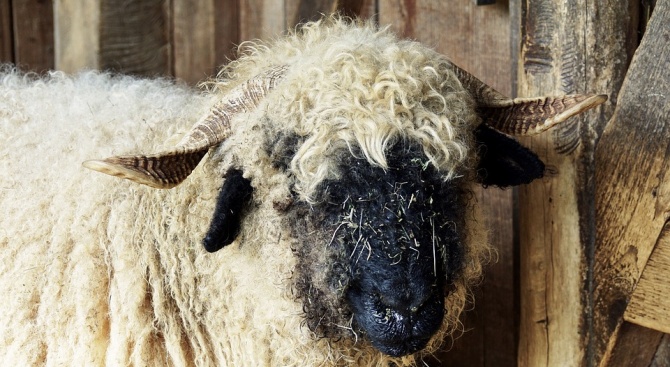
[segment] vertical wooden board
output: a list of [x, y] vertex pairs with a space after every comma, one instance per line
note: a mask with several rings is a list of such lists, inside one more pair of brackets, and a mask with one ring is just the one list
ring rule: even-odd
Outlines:
[[670, 334], [664, 334], [652, 361], [649, 367], [665, 367], [670, 366]]
[[251, 41], [256, 39], [267, 40], [280, 36], [285, 31], [286, 27], [285, 0], [246, 0], [240, 2], [240, 37], [242, 41]]
[[100, 67], [99, 53], [100, 31], [99, 33], [101, 5], [99, 1], [77, 0], [54, 0], [54, 29], [55, 51], [55, 68], [66, 72], [73, 73], [82, 69], [96, 69]]
[[670, 0], [658, 0], [644, 37], [634, 57], [619, 95], [617, 109], [601, 138], [596, 151], [596, 194], [597, 246], [595, 250], [593, 324], [594, 358], [602, 366], [607, 365], [616, 345], [626, 305], [664, 225], [670, 216], [670, 150], [667, 145], [670, 140], [670, 70], [662, 60], [670, 60]]
[[289, 29], [293, 27], [297, 24], [320, 19], [323, 14], [329, 14], [337, 10], [338, 0], [285, 0], [286, 24], [286, 28]]
[[661, 341], [663, 334], [655, 330], [646, 328], [629, 322], [625, 322], [621, 325], [620, 332], [620, 336], [617, 340], [616, 344], [612, 350], [612, 354], [607, 365], [610, 367], [646, 367], [651, 364]]
[[646, 265], [635, 288], [624, 314], [624, 320], [645, 327], [666, 333], [670, 333], [670, 291], [670, 249], [670, 222], [666, 222]]
[[[593, 157], [600, 129], [613, 109], [608, 105], [572, 119], [550, 132], [523, 141], [548, 165], [547, 177], [519, 189], [520, 285], [519, 366], [567, 366], [590, 365], [592, 357], [591, 310], [592, 263], [595, 240], [593, 195], [595, 168]], [[631, 22], [628, 4], [593, 1], [522, 0], [511, 2], [519, 13], [519, 23], [515, 27], [521, 47], [519, 60], [518, 85], [519, 96], [583, 93], [615, 93], [622, 80], [628, 60], [627, 45]]]
[[196, 83], [214, 75], [219, 67], [235, 56], [235, 46], [240, 43], [239, 34], [239, 0], [206, 0], [195, 2], [184, 0], [173, 0], [173, 10], [172, 14], [173, 22], [173, 56], [174, 76], [192, 84]]
[[174, 76], [189, 83], [194, 84], [212, 74], [215, 66], [215, 26], [214, 11], [215, 5], [213, 0], [204, 0], [196, 2], [184, 0], [172, 0], [172, 6], [173, 62]]
[[40, 72], [52, 69], [54, 68], [54, 37], [53, 6], [51, 1], [29, 0], [23, 1], [13, 1], [11, 5], [13, 18], [14, 54], [14, 62], [24, 70], [30, 70]]
[[169, 53], [167, 7], [165, 0], [147, 0], [135, 2], [131, 2], [124, 0], [103, 0], [101, 7], [100, 30], [100, 68], [106, 70], [112, 70], [124, 73], [151, 76], [168, 74], [171, 70], [169, 63]]
[[0, 63], [6, 63], [4, 62], [14, 63], [14, 54], [13, 29], [12, 23], [13, 23], [11, 11], [11, 0], [0, 0]]
[[[393, 30], [402, 36], [412, 38], [434, 47], [454, 62], [503, 93], [513, 95], [512, 80], [513, 64], [511, 60], [510, 43], [509, 12], [505, 2], [488, 7], [477, 7], [472, 2], [395, 0], [379, 2], [379, 22], [382, 27], [390, 23]], [[512, 190], [487, 189], [477, 191], [477, 199], [485, 215], [485, 226], [490, 229], [490, 241], [498, 253], [498, 261], [485, 269], [484, 281], [475, 294], [474, 311], [466, 312], [463, 318], [465, 333], [446, 345], [451, 350], [437, 356], [444, 365], [467, 366], [514, 366], [516, 362], [516, 329], [515, 270]]]
[[439, 1], [391, 0], [379, 2], [379, 24], [384, 25], [391, 25], [393, 30], [401, 36], [415, 39], [435, 48], [438, 52], [442, 52], [452, 61], [475, 75], [504, 94], [512, 95], [510, 43], [509, 9], [505, 2], [485, 7], [477, 6], [471, 1]]
[[292, 28], [297, 24], [320, 19], [324, 16], [336, 12], [346, 16], [364, 19], [371, 18], [375, 21], [377, 0], [318, 0], [314, 1], [304, 0], [285, 0], [287, 28]]
[[378, 1], [386, 1], [384, 0], [338, 0], [337, 5], [337, 11], [347, 16], [356, 17], [363, 19], [371, 19], [377, 22], [378, 6]]
[[241, 42], [240, 33], [240, 0], [215, 0], [215, 7], [214, 11], [215, 17], [215, 33], [214, 37], [215, 55], [215, 65], [218, 67], [236, 58], [236, 47]]

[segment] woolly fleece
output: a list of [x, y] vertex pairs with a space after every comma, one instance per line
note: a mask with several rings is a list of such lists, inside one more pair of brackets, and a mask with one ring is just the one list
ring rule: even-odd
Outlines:
[[[292, 292], [293, 246], [278, 206], [290, 199], [293, 187], [304, 201], [323, 179], [337, 177], [331, 152], [358, 145], [372, 164], [385, 166], [384, 149], [400, 137], [421, 141], [428, 159], [449, 178], [456, 175], [470, 177], [473, 164], [472, 131], [478, 123], [471, 100], [450, 71], [447, 60], [416, 43], [396, 40], [389, 32], [330, 19], [327, 25], [314, 23], [272, 45], [241, 45], [246, 54], [224, 70], [205, 95], [165, 80], [145, 80], [88, 72], [71, 77], [56, 72], [46, 76], [23, 75], [5, 66], [0, 75], [0, 211], [0, 293], [6, 300], [0, 308], [0, 360], [9, 365], [253, 366], [364, 365], [412, 364], [424, 354], [394, 360], [376, 351], [364, 341], [316, 339], [303, 323], [302, 307]], [[161, 152], [175, 145], [195, 121], [229, 89], [279, 62], [291, 65], [284, 82], [252, 113], [235, 117], [234, 135], [209, 155], [184, 183], [171, 190], [156, 190], [82, 169], [83, 160], [120, 154]], [[231, 166], [241, 168], [255, 189], [253, 203], [244, 217], [239, 239], [218, 253], [207, 254], [201, 244], [209, 224], [224, 173]], [[480, 277], [482, 260], [487, 251], [474, 204], [469, 211], [465, 268], [446, 304], [448, 314], [442, 332], [423, 354], [434, 351], [445, 332], [452, 332], [468, 295], [469, 286]], [[303, 140], [286, 173], [271, 162], [264, 142], [288, 130], [298, 134]]]

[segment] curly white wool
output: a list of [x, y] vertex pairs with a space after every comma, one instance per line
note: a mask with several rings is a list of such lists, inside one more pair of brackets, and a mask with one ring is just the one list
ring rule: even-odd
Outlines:
[[319, 183], [335, 174], [332, 161], [325, 159], [333, 151], [345, 146], [357, 146], [372, 164], [386, 168], [385, 149], [397, 139], [412, 139], [421, 142], [428, 160], [442, 171], [446, 180], [465, 173], [472, 166], [472, 132], [479, 121], [474, 113], [474, 102], [454, 74], [447, 59], [416, 42], [398, 39], [387, 30], [380, 30], [371, 24], [360, 24], [356, 26], [337, 18], [328, 18], [300, 28], [296, 35], [278, 40], [272, 46], [249, 42], [242, 45], [243, 55], [221, 72], [222, 76], [256, 75], [278, 61], [290, 65], [291, 71], [277, 91], [281, 94], [280, 103], [269, 106], [267, 112], [307, 138], [294, 158], [292, 168], [298, 176], [300, 192], [307, 201]]
[[[414, 42], [396, 40], [389, 32], [332, 18], [324, 22], [308, 24], [295, 34], [266, 46], [261, 43], [242, 45], [245, 55], [222, 70], [221, 78], [211, 82], [213, 93], [200, 94], [166, 80], [145, 80], [88, 72], [72, 77], [55, 72], [45, 77], [26, 76], [6, 67], [0, 71], [0, 196], [0, 294], [6, 300], [0, 308], [0, 360], [10, 365], [285, 365], [364, 365], [413, 364], [414, 357], [391, 360], [362, 341], [315, 339], [302, 323], [301, 306], [291, 293], [291, 278], [295, 260], [281, 214], [272, 205], [288, 196], [292, 179], [306, 201], [319, 182], [337, 175], [331, 153], [348, 146], [359, 146], [370, 163], [385, 167], [384, 149], [398, 139], [415, 139], [423, 144], [427, 159], [444, 173], [445, 180], [456, 175], [467, 175], [473, 159], [471, 133], [476, 123], [471, 98], [465, 93], [442, 57]], [[177, 143], [190, 126], [227, 90], [279, 62], [291, 65], [285, 80], [254, 112], [235, 117], [234, 135], [205, 160], [184, 183], [172, 190], [156, 190], [86, 171], [79, 164], [89, 158], [127, 153], [160, 151]], [[201, 246], [225, 171], [232, 165], [243, 168], [256, 191], [237, 243], [215, 254], [205, 253]], [[464, 271], [448, 300], [444, 332], [452, 331], [468, 295], [469, 285], [480, 276], [482, 256], [487, 251], [472, 208]], [[273, 166], [261, 142], [288, 129], [306, 139], [291, 162], [291, 172], [281, 172]], [[425, 353], [433, 352], [440, 341], [437, 337]]]

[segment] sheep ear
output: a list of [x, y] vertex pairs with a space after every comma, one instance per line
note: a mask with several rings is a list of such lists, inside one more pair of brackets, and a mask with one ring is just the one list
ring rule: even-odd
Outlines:
[[251, 199], [253, 190], [251, 186], [250, 181], [244, 178], [242, 171], [235, 169], [230, 169], [226, 174], [225, 181], [219, 194], [215, 210], [211, 221], [209, 230], [203, 241], [203, 245], [208, 252], [215, 252], [227, 245], [233, 242], [240, 232], [242, 210]]
[[477, 112], [484, 123], [505, 134], [521, 136], [538, 134], [551, 128], [571, 117], [586, 111], [599, 105], [607, 100], [607, 95], [568, 95], [553, 97], [519, 98], [511, 99], [498, 92], [458, 66], [452, 64], [455, 74], [464, 87], [475, 100]]
[[530, 150], [520, 145], [517, 141], [494, 130], [485, 125], [480, 125], [475, 132], [475, 138], [479, 152], [479, 161], [477, 173], [477, 179], [483, 186], [491, 186], [506, 187], [529, 183], [534, 180], [543, 177], [545, 169], [544, 163]]

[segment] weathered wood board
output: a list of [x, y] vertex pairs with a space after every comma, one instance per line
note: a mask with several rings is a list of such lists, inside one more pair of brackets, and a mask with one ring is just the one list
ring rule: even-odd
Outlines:
[[633, 59], [618, 99], [617, 109], [601, 138], [596, 151], [596, 225], [597, 242], [595, 251], [593, 325], [594, 359], [602, 366], [607, 366], [612, 358], [617, 341], [620, 336], [624, 312], [649, 257], [669, 217], [670, 207], [670, 71], [668, 64], [670, 56], [670, 0], [658, 0], [644, 37]]
[[26, 70], [30, 70], [38, 72], [43, 72], [54, 68], [53, 10], [52, 1], [26, 0], [22, 1], [12, 1], [11, 6], [12, 14], [14, 63]]
[[99, 35], [101, 5], [98, 1], [76, 0], [54, 0], [54, 31], [55, 53], [55, 68], [70, 73], [74, 73], [82, 69], [99, 69], [100, 65], [99, 58]]
[[218, 68], [236, 55], [235, 48], [240, 42], [239, 2], [235, 0], [225, 0], [221, 1], [207, 0], [196, 2], [185, 0], [176, 0], [172, 2], [173, 10], [172, 14], [173, 58], [174, 76], [185, 81], [190, 84], [195, 84], [214, 75]]
[[[595, 169], [593, 156], [599, 133], [613, 111], [611, 102], [576, 118], [551, 132], [522, 140], [548, 164], [548, 173], [545, 178], [519, 188], [520, 298], [519, 366], [590, 366], [592, 356], [590, 326], [591, 295], [593, 251], [595, 240], [593, 194]], [[519, 10], [518, 38], [521, 45], [518, 76], [518, 95], [523, 96], [582, 93], [609, 94], [614, 97], [622, 82], [634, 42], [630, 40], [635, 34], [637, 16], [630, 13], [629, 4], [623, 2], [538, 0], [534, 1], [514, 1], [509, 5]]]
[[624, 320], [665, 333], [670, 333], [670, 223], [666, 222], [665, 226], [643, 271], [624, 314]]
[[170, 48], [167, 30], [169, 23], [167, 4], [164, 0], [149, 0], [137, 1], [115, 0], [103, 0], [101, 4], [99, 52], [99, 67], [104, 70], [110, 70], [129, 74], [151, 76], [164, 75], [170, 71]]
[[11, 12], [11, 0], [0, 0], [0, 63], [10, 62], [14, 63], [14, 54], [13, 31], [13, 22]]

